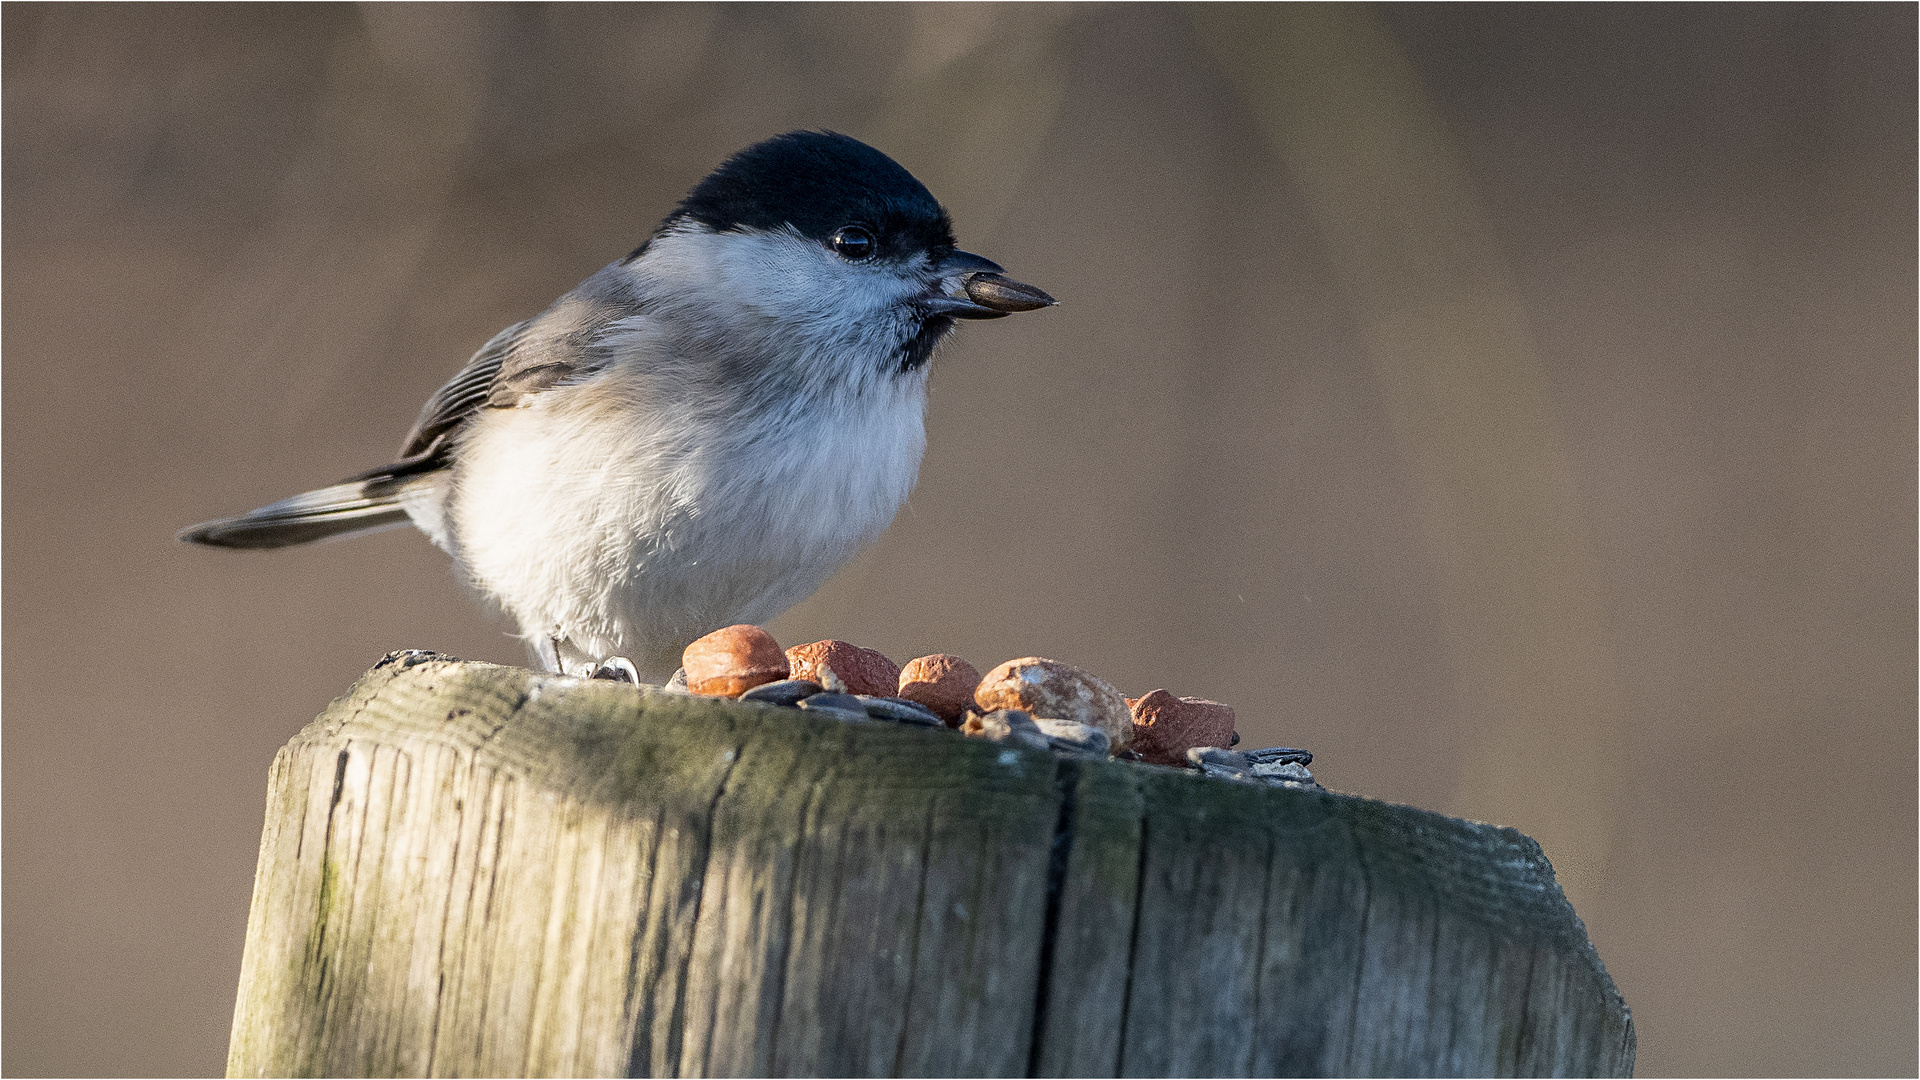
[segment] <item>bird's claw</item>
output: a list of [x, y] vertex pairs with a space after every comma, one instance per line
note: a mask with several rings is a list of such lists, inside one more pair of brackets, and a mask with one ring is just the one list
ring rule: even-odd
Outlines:
[[558, 639], [551, 635], [543, 635], [534, 639], [533, 648], [536, 661], [544, 671], [559, 674], [566, 673], [559, 655], [559, 646]]
[[607, 658], [591, 671], [589, 678], [629, 683], [637, 685], [640, 681], [636, 668], [627, 658], [616, 656]]

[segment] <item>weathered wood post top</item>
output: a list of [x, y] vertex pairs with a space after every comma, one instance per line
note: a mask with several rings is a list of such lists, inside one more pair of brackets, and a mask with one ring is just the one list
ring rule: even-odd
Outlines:
[[229, 1075], [1629, 1075], [1635, 1047], [1631, 1018], [1535, 843], [1517, 832], [1349, 796], [1244, 784], [1146, 765], [1063, 755], [903, 725], [822, 719], [804, 712], [404, 653], [387, 658], [280, 751], [274, 763], [228, 1064]]

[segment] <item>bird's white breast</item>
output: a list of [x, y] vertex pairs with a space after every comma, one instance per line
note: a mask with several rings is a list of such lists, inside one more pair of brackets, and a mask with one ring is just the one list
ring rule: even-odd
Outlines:
[[796, 395], [741, 421], [718, 400], [717, 388], [648, 365], [615, 363], [586, 382], [532, 394], [521, 408], [485, 410], [465, 435], [446, 503], [448, 546], [480, 589], [516, 618], [524, 634], [554, 633], [586, 656], [627, 655], [650, 677], [665, 678], [686, 641], [721, 625], [770, 619], [817, 588], [840, 564], [887, 526], [913, 486], [924, 447], [924, 374], [910, 373], [853, 390]]

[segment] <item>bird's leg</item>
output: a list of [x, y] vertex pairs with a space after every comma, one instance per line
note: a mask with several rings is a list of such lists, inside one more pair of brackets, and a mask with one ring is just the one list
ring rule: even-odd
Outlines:
[[559, 643], [556, 636], [544, 634], [535, 638], [533, 646], [537, 661], [546, 673], [565, 674], [559, 656]]
[[624, 682], [637, 685], [640, 681], [636, 668], [627, 658], [616, 656], [605, 658], [592, 672], [590, 678]]

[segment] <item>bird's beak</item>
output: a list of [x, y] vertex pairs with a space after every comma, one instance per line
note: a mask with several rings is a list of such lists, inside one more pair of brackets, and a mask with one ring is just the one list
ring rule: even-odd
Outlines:
[[1053, 298], [1041, 290], [1004, 276], [999, 265], [983, 257], [962, 251], [954, 251], [939, 263], [940, 283], [917, 303], [924, 313], [962, 319], [993, 319], [1017, 312], [1036, 310], [1057, 304]]

